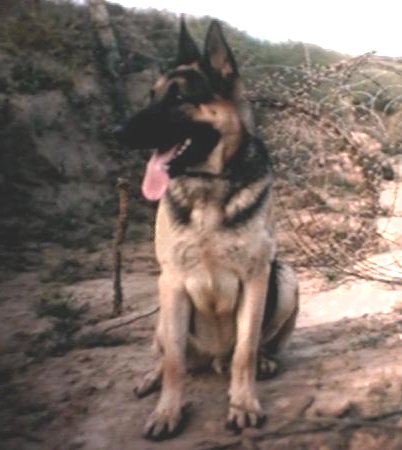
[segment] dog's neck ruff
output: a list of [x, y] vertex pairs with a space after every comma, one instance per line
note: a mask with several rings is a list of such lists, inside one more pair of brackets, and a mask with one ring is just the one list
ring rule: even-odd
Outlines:
[[225, 169], [220, 173], [215, 173], [207, 171], [188, 168], [177, 178], [183, 177], [198, 178], [209, 180], [229, 180], [232, 182], [242, 182], [242, 184], [247, 184], [256, 180], [272, 172], [272, 165], [268, 153], [261, 140], [254, 136], [247, 133], [244, 137], [242, 142], [238, 149], [227, 163]]

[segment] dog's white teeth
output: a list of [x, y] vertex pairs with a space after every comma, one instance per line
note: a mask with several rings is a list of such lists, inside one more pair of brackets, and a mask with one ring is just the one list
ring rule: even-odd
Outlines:
[[184, 142], [183, 146], [181, 148], [181, 152], [182, 152], [188, 148], [191, 144], [191, 142], [192, 142], [190, 138], [187, 138]]
[[176, 156], [178, 156], [182, 154], [191, 144], [192, 142], [190, 138], [189, 138], [187, 139], [186, 139], [177, 152]]

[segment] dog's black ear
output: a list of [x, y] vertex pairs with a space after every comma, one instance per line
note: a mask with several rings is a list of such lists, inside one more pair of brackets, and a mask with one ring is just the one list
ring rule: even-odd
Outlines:
[[184, 15], [182, 15], [181, 18], [180, 25], [179, 42], [178, 55], [176, 63], [178, 65], [187, 65], [201, 60], [201, 55], [199, 50], [197, 46], [189, 32], [185, 24]]
[[231, 49], [225, 39], [220, 23], [216, 20], [213, 20], [210, 25], [206, 36], [203, 60], [203, 68], [210, 77], [212, 82], [215, 84], [215, 88], [221, 91], [222, 94], [230, 95], [233, 87], [233, 82], [239, 75], [236, 62]]

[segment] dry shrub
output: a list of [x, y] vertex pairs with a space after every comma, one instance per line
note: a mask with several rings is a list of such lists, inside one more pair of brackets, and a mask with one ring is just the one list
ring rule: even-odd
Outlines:
[[395, 121], [400, 115], [400, 98], [402, 94], [402, 74], [398, 68], [399, 61], [377, 58], [372, 53], [327, 66], [304, 65], [293, 68], [285, 67], [251, 89], [250, 98], [261, 112], [259, 129], [264, 133], [274, 161], [277, 174], [279, 236], [283, 253], [300, 266], [316, 267], [335, 278], [342, 274], [400, 282], [400, 277], [389, 276], [384, 268], [369, 263], [366, 258], [373, 253], [388, 249], [389, 245], [377, 232], [377, 217], [386, 213], [379, 207], [379, 197], [384, 179], [393, 179], [392, 163], [388, 154], [402, 153], [402, 141], [396, 131]]

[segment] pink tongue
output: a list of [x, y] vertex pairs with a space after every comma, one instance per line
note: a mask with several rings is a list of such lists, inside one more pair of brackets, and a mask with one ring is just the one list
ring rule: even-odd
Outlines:
[[164, 165], [174, 156], [176, 150], [176, 146], [161, 155], [156, 150], [148, 163], [142, 185], [142, 192], [146, 199], [152, 201], [156, 201], [160, 199], [166, 191], [169, 181], [169, 176]]

